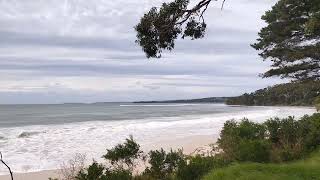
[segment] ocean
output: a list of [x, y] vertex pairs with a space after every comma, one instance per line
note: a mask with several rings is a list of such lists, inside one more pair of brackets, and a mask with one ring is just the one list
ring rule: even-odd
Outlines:
[[[131, 134], [142, 147], [146, 147], [159, 141], [168, 139], [172, 140], [187, 137], [206, 135], [217, 138], [222, 127], [225, 121], [232, 119], [239, 120], [245, 117], [256, 122], [261, 122], [269, 118], [276, 117], [285, 117], [290, 116], [300, 117], [306, 114], [313, 114], [316, 109], [308, 107], [262, 107], [230, 106], [222, 104], [144, 104], [122, 103], [99, 103], [95, 104], [71, 104], [49, 105], [0, 105], [0, 151], [2, 152], [4, 160], [9, 164], [14, 172], [34, 172], [44, 170], [50, 170], [59, 168], [62, 163], [72, 158], [77, 153], [86, 154], [87, 158], [98, 160], [106, 152], [105, 150], [121, 142]], [[7, 170], [1, 166], [0, 169], [0, 174], [7, 174]]]

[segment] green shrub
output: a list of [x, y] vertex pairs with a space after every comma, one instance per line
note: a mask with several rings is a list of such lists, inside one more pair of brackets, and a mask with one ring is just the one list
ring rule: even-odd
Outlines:
[[214, 156], [205, 156], [197, 155], [195, 156], [191, 156], [187, 157], [187, 160], [180, 164], [176, 173], [176, 179], [181, 180], [196, 180], [201, 179], [201, 177], [213, 169], [223, 167], [229, 164], [229, 162], [222, 158], [218, 155]]
[[146, 168], [146, 169], [143, 174], [155, 179], [170, 179], [172, 178], [172, 174], [176, 171], [179, 165], [185, 161], [184, 156], [181, 150], [176, 151], [172, 151], [172, 150], [168, 153], [162, 149], [160, 150], [150, 151], [149, 154], [149, 161], [150, 167]]
[[297, 121], [292, 116], [287, 118], [281, 119], [277, 118], [268, 120], [264, 124], [266, 127], [268, 133], [267, 137], [272, 145], [270, 156], [270, 161], [275, 162], [279, 162], [288, 161], [300, 158], [304, 155], [305, 148], [303, 145], [302, 140], [304, 137], [304, 127], [301, 121]]
[[262, 124], [251, 122], [245, 119], [240, 122], [230, 121], [226, 122], [220, 135], [218, 142], [219, 148], [223, 149], [223, 154], [226, 159], [237, 161], [268, 162], [280, 162], [289, 161], [300, 158], [320, 145], [320, 114], [315, 114], [311, 116], [305, 116], [299, 120], [296, 120], [292, 117], [285, 118], [281, 119], [277, 118], [271, 119]]
[[220, 134], [220, 138], [218, 140], [218, 146], [222, 149], [226, 159], [230, 160], [249, 161], [259, 162], [263, 162], [267, 161], [269, 154], [268, 150], [270, 145], [265, 140], [266, 129], [263, 125], [251, 122], [247, 119], [243, 119], [240, 123], [233, 121], [227, 121], [224, 125], [223, 129]]
[[269, 133], [269, 138], [273, 144], [272, 146], [271, 161], [276, 162], [288, 161], [301, 158], [307, 153], [311, 151], [317, 147], [320, 143], [320, 114], [315, 114], [311, 116], [303, 116], [300, 120], [296, 120], [292, 117], [285, 118], [281, 120], [277, 118], [269, 120], [264, 123]]
[[106, 169], [105, 176], [106, 174], [107, 180], [131, 180], [133, 179], [132, 172], [129, 170], [123, 169], [119, 168], [121, 169], [111, 169], [113, 170]]
[[301, 127], [303, 130], [303, 142], [306, 149], [311, 150], [315, 149], [319, 144], [320, 146], [320, 113], [316, 113], [311, 116], [305, 116], [300, 120], [301, 126]]
[[123, 169], [112, 169], [112, 170], [107, 168], [101, 164], [94, 162], [94, 163], [84, 170], [81, 170], [78, 174], [75, 179], [78, 180], [122, 180], [130, 180], [133, 178], [132, 173], [131, 171]]
[[239, 124], [234, 121], [227, 121], [224, 125], [224, 126], [220, 134], [220, 137], [217, 142], [219, 147], [220, 148], [222, 149], [227, 159], [234, 160], [236, 156], [235, 150], [238, 145], [239, 140], [238, 125]]
[[270, 144], [267, 140], [261, 139], [263, 140], [251, 140], [243, 139], [238, 142], [238, 144], [239, 144], [236, 150], [236, 158], [235, 160], [239, 161], [243, 161], [262, 162], [267, 162], [269, 161], [270, 153], [270, 148], [271, 148]]
[[132, 136], [129, 137], [131, 138], [127, 138], [124, 144], [119, 144], [114, 147], [115, 148], [109, 149], [107, 151], [107, 155], [106, 153], [103, 157], [113, 165], [117, 166], [121, 168], [125, 165], [130, 169], [132, 170], [134, 168], [135, 164], [134, 165], [135, 160], [141, 158], [143, 153], [140, 149], [140, 145], [138, 144], [134, 141]]
[[131, 135], [130, 138], [126, 139], [125, 143], [116, 145], [114, 148], [107, 150], [107, 154], [103, 156], [106, 160], [106, 161], [112, 165], [109, 167], [105, 166], [105, 165], [94, 162], [87, 168], [82, 170], [77, 174], [76, 179], [79, 180], [129, 180], [133, 179], [132, 173], [135, 161], [136, 160], [142, 157], [143, 152], [140, 149], [140, 147], [133, 139]]
[[314, 104], [316, 108], [318, 112], [319, 110], [320, 112], [320, 97], [319, 95], [316, 99], [315, 97]]
[[77, 180], [107, 180], [107, 176], [104, 174], [105, 168], [104, 166], [96, 162], [93, 162], [93, 164], [89, 166], [89, 167], [85, 169], [80, 171], [76, 177]]

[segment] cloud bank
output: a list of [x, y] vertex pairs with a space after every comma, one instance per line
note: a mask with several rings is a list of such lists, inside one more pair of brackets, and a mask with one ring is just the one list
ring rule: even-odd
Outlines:
[[259, 17], [274, 4], [276, 0], [257, 1], [241, 0], [227, 2], [223, 11], [220, 10], [220, 2], [214, 2], [209, 8], [206, 15], [208, 26], [207, 34], [204, 39], [195, 41], [187, 40], [178, 40], [174, 52], [165, 53], [163, 59], [151, 60], [146, 59], [143, 53], [135, 43], [135, 33], [133, 28], [143, 14], [151, 7], [160, 5], [162, 0], [117, 0], [113, 1], [99, 0], [35, 0], [31, 1], [11, 0], [0, 0], [0, 7], [0, 103], [53, 103], [76, 102], [118, 101], [153, 100], [191, 98], [214, 96], [232, 96], [237, 95], [280, 82], [282, 81], [278, 79], [261, 79], [258, 75], [268, 69], [269, 64], [263, 61], [257, 56], [257, 52], [250, 47], [257, 37], [257, 33], [264, 24]]

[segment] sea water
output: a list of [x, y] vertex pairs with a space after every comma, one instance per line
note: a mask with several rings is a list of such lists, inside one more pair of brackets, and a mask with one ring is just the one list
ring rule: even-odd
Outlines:
[[[238, 120], [246, 118], [256, 122], [262, 122], [268, 118], [294, 116], [298, 118], [306, 114], [311, 114], [315, 112], [315, 108], [303, 107], [262, 107], [230, 106], [222, 104], [144, 104], [122, 103], [99, 103], [95, 104], [71, 104], [49, 105], [0, 105], [0, 151], [2, 152], [4, 160], [9, 164], [14, 172], [31, 172], [55, 169], [59, 168], [62, 163], [72, 158], [77, 153], [86, 154], [87, 158], [92, 159], [99, 159], [106, 152], [105, 150], [124, 140], [131, 134], [142, 147], [147, 146], [155, 142], [160, 139], [168, 139], [172, 140], [180, 138], [202, 135], [206, 135], [217, 137], [225, 121], [233, 119]], [[0, 174], [7, 174], [5, 167], [0, 166]]]

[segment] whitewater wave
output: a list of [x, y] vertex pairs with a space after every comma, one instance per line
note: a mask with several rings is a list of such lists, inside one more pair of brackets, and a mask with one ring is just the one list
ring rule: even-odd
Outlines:
[[33, 131], [29, 132], [23, 132], [17, 137], [20, 138], [27, 138], [31, 136], [40, 134], [41, 133], [46, 133], [44, 132]]
[[[217, 138], [221, 129], [225, 121], [232, 119], [239, 120], [245, 117], [256, 122], [261, 122], [269, 118], [277, 116], [280, 117], [286, 117], [290, 115], [294, 115], [299, 118], [305, 114], [311, 114], [315, 112], [314, 108], [283, 107], [267, 107], [256, 110], [250, 110], [238, 112], [229, 112], [216, 114], [194, 115], [188, 116], [168, 117], [130, 120], [83, 122], [54, 125], [37, 125], [20, 127], [0, 128], [0, 136], [5, 138], [5, 142], [0, 144], [1, 150], [6, 160], [14, 172], [31, 172], [45, 170], [55, 169], [59, 168], [61, 163], [72, 158], [77, 153], [85, 153], [89, 159], [94, 159], [99, 160], [101, 156], [105, 153], [106, 149], [111, 147], [123, 140], [132, 134], [142, 147], [147, 147], [161, 139], [181, 138], [200, 135], [209, 135]], [[6, 169], [0, 166], [0, 173], [3, 174], [7, 173]]]
[[202, 104], [122, 104], [118, 106], [123, 107], [176, 107], [191, 106], [195, 106], [204, 105]]

